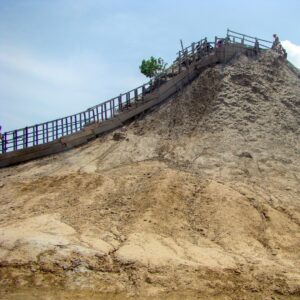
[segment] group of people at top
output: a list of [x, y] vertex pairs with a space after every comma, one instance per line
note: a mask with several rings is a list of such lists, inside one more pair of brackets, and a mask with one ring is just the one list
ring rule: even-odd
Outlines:
[[285, 49], [283, 47], [280, 41], [278, 36], [276, 35], [278, 34], [273, 34], [274, 41], [273, 42], [271, 49], [279, 53], [281, 57], [285, 58], [286, 60], [287, 56], [287, 53]]
[[230, 43], [231, 41], [228, 35], [225, 39], [221, 39], [217, 40], [216, 44], [216, 48], [220, 48], [225, 44]]
[[[271, 49], [279, 53], [282, 58], [287, 59], [287, 53], [280, 42], [279, 37], [278, 38], [277, 34], [273, 34], [274, 41], [273, 42]], [[230, 41], [229, 37], [228, 37], [224, 39], [219, 39], [216, 43], [216, 48], [220, 48], [225, 44]], [[256, 50], [257, 54], [259, 50], [259, 43], [257, 38], [255, 41], [254, 49]]]

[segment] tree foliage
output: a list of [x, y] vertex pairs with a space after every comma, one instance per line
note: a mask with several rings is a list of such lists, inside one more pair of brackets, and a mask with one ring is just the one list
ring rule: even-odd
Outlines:
[[144, 59], [139, 67], [142, 74], [143, 74], [147, 77], [152, 78], [157, 76], [162, 72], [164, 71], [167, 64], [165, 63], [164, 63], [163, 59], [159, 58], [157, 58], [157, 59], [152, 56], [147, 60]]

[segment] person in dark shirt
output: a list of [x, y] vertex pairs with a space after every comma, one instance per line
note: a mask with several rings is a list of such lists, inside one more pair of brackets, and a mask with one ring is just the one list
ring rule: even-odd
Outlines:
[[273, 34], [274, 42], [273, 40], [272, 48], [273, 50], [277, 50], [280, 44], [280, 41], [278, 36], [276, 35], [278, 34]]
[[287, 53], [285, 49], [283, 47], [280, 41], [278, 36], [276, 35], [278, 34], [273, 34], [274, 41], [273, 42], [272, 46], [272, 50], [277, 51], [275, 52], [279, 53], [280, 57], [284, 59], [287, 59]]
[[256, 37], [254, 47], [254, 51], [255, 55], [258, 55], [260, 50], [259, 45], [258, 39]]

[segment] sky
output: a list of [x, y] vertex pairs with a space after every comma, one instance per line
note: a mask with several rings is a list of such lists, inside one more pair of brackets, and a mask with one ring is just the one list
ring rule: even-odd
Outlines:
[[238, 0], [187, 0], [183, 1], [171, 0], [154, 0], [148, 1], [130, 0], [0, 0], [0, 123], [3, 132], [36, 124], [79, 112], [134, 88], [148, 81], [138, 70], [142, 59], [152, 56], [161, 57], [167, 62], [172, 63], [180, 46], [180, 38], [186, 46], [207, 36], [211, 41], [216, 36], [222, 37], [226, 35], [226, 28], [272, 41], [272, 34], [277, 33], [287, 50], [291, 62], [300, 68], [300, 22], [299, 18], [300, 0], [254, 0], [250, 1]]

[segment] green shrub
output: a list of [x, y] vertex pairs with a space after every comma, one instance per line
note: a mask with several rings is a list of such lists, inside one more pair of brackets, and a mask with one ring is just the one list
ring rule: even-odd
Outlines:
[[142, 74], [143, 74], [147, 77], [152, 78], [157, 76], [164, 71], [167, 64], [165, 63], [164, 63], [163, 59], [159, 58], [157, 59], [152, 56], [147, 60], [144, 59], [139, 67]]

